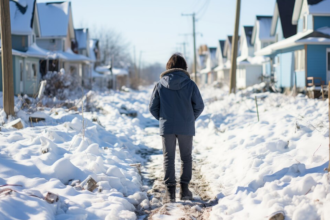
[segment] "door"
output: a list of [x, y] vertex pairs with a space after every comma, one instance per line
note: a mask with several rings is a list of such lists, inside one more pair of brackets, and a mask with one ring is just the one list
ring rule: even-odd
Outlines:
[[24, 92], [24, 87], [23, 83], [24, 77], [23, 78], [24, 74], [24, 67], [23, 62], [21, 59], [19, 62], [20, 71], [19, 69], [20, 73], [20, 79], [19, 83], [20, 81], [19, 85], [20, 93], [23, 94]]
[[327, 83], [326, 83], [327, 85], [330, 80], [330, 48], [327, 48], [327, 68], [326, 66], [327, 70]]

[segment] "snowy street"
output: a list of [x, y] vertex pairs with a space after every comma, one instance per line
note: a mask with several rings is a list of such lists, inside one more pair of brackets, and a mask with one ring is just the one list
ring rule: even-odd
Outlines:
[[[0, 219], [112, 219], [222, 219], [268, 219], [277, 213], [282, 213], [286, 219], [330, 219], [330, 212], [324, 208], [330, 203], [330, 182], [328, 174], [323, 171], [328, 166], [328, 102], [307, 99], [302, 96], [292, 97], [269, 93], [253, 94], [246, 90], [236, 95], [227, 96], [227, 91], [213, 88], [202, 89], [202, 94], [205, 101], [206, 108], [202, 116], [196, 122], [197, 134], [194, 140], [193, 156], [194, 160], [194, 173], [191, 188], [194, 194], [194, 202], [181, 201], [163, 206], [161, 201], [164, 188], [162, 181], [163, 176], [161, 139], [158, 134], [158, 122], [149, 114], [148, 109], [151, 87], [138, 91], [123, 93], [94, 93], [91, 102], [95, 108], [93, 112], [84, 112], [84, 133], [82, 128], [83, 120], [82, 114], [61, 108], [41, 109], [38, 114], [47, 117], [45, 122], [29, 123], [27, 112], [19, 111], [18, 115], [24, 119], [24, 129], [18, 130], [8, 127], [1, 127], [0, 138]], [[120, 114], [119, 109], [133, 109], [138, 111], [137, 119]], [[97, 185], [89, 191], [88, 177], [92, 177]], [[180, 172], [180, 161], [178, 153], [176, 158], [177, 176]], [[60, 199], [48, 199], [47, 192], [58, 195]], [[255, 96], [257, 97], [260, 117], [259, 123], [256, 111]]]

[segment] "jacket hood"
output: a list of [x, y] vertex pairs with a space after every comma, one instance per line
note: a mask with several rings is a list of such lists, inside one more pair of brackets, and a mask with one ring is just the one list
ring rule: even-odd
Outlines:
[[160, 75], [160, 83], [166, 88], [173, 90], [179, 90], [186, 86], [191, 80], [190, 78], [190, 74], [186, 71], [182, 69], [171, 69], [164, 72]]

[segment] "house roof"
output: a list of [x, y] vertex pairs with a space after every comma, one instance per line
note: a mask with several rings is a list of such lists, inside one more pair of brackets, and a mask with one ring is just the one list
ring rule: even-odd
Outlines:
[[248, 44], [248, 46], [252, 46], [251, 41], [253, 30], [253, 26], [243, 26], [244, 34], [245, 34], [245, 38]]
[[292, 18], [294, 9], [295, 1], [297, 0], [277, 0], [276, 2], [275, 9], [273, 17], [271, 31], [271, 35], [274, 36], [275, 34], [277, 24], [278, 20], [281, 22], [282, 31], [283, 33], [283, 37], [286, 38], [290, 37], [296, 34], [297, 32], [297, 25], [292, 24]]
[[[324, 16], [330, 16], [330, 0], [307, 0], [308, 4], [308, 6], [309, 14], [313, 15]], [[293, 24], [297, 24], [298, 22], [302, 7], [305, 0], [296, 0], [293, 13], [292, 22]]]
[[[256, 17], [256, 21], [253, 30], [253, 35], [252, 33], [251, 43], [254, 44], [254, 43], [258, 36], [258, 38], [262, 41], [272, 41], [275, 39], [272, 35], [271, 37], [272, 16], [265, 16], [257, 15]], [[257, 34], [258, 32], [257, 31], [259, 28], [259, 33], [257, 37]]]
[[66, 37], [68, 34], [69, 26], [72, 21], [71, 8], [71, 3], [69, 2], [49, 2], [45, 3], [37, 3], [37, 7], [38, 11], [40, 27], [40, 32], [41, 37]]
[[219, 46], [221, 53], [222, 57], [226, 57], [224, 55], [224, 46], [226, 41], [224, 40], [219, 40]]
[[275, 53], [278, 51], [285, 49], [291, 48], [295, 46], [303, 45], [308, 44], [317, 44], [321, 45], [326, 44], [326, 45], [330, 44], [330, 29], [329, 27], [326, 27], [318, 29], [316, 31], [310, 30], [303, 32], [297, 33], [297, 34], [286, 39], [270, 45], [260, 50], [255, 53], [256, 56], [266, 55], [270, 55]]
[[33, 30], [33, 21], [35, 9], [35, 6], [36, 0], [10, 0], [10, 10], [11, 28], [12, 34], [23, 35], [27, 35], [32, 34]]
[[88, 46], [89, 41], [88, 43], [89, 38], [88, 33], [89, 33], [88, 29], [75, 29], [76, 41], [77, 39], [78, 45], [78, 49], [87, 49], [89, 45]]

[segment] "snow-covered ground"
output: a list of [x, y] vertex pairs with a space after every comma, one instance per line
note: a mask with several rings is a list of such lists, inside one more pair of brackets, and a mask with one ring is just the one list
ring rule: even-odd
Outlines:
[[[3, 126], [0, 133], [0, 185], [11, 184], [6, 186], [0, 186], [0, 190], [13, 189], [10, 193], [0, 191], [0, 219], [136, 219], [136, 210], [150, 206], [146, 191], [151, 188], [143, 185], [137, 168], [131, 165], [138, 163], [146, 164], [146, 160], [140, 156], [142, 150], [161, 149], [161, 141], [157, 133], [157, 121], [148, 113], [148, 104], [152, 87], [137, 92], [123, 93], [97, 93], [92, 100], [99, 111], [84, 113], [85, 130], [82, 129], [82, 115], [62, 109], [45, 109], [41, 112], [46, 115], [46, 122], [30, 125], [25, 112], [18, 113], [25, 121], [25, 129], [19, 130]], [[311, 100], [302, 96], [294, 97], [268, 93], [254, 94], [247, 92], [229, 96], [226, 90], [210, 88], [201, 90], [206, 106], [204, 113], [196, 122], [197, 134], [194, 140], [194, 155], [204, 180], [209, 183], [210, 194], [219, 199], [218, 204], [214, 206], [209, 219], [269, 219], [274, 213], [281, 212], [289, 219], [330, 219], [330, 213], [325, 207], [330, 205], [330, 184], [329, 175], [323, 170], [328, 166], [329, 156], [329, 140], [328, 101]], [[98, 187], [92, 192], [83, 189], [68, 180], [86, 180], [89, 175], [98, 183]], [[59, 195], [59, 201], [50, 205], [43, 199], [48, 191]], [[119, 109], [134, 109], [139, 113], [135, 119], [119, 114]], [[260, 121], [258, 121], [254, 96], [257, 96]], [[166, 218], [171, 219], [178, 219], [179, 215]], [[158, 218], [166, 219], [163, 215]]]

